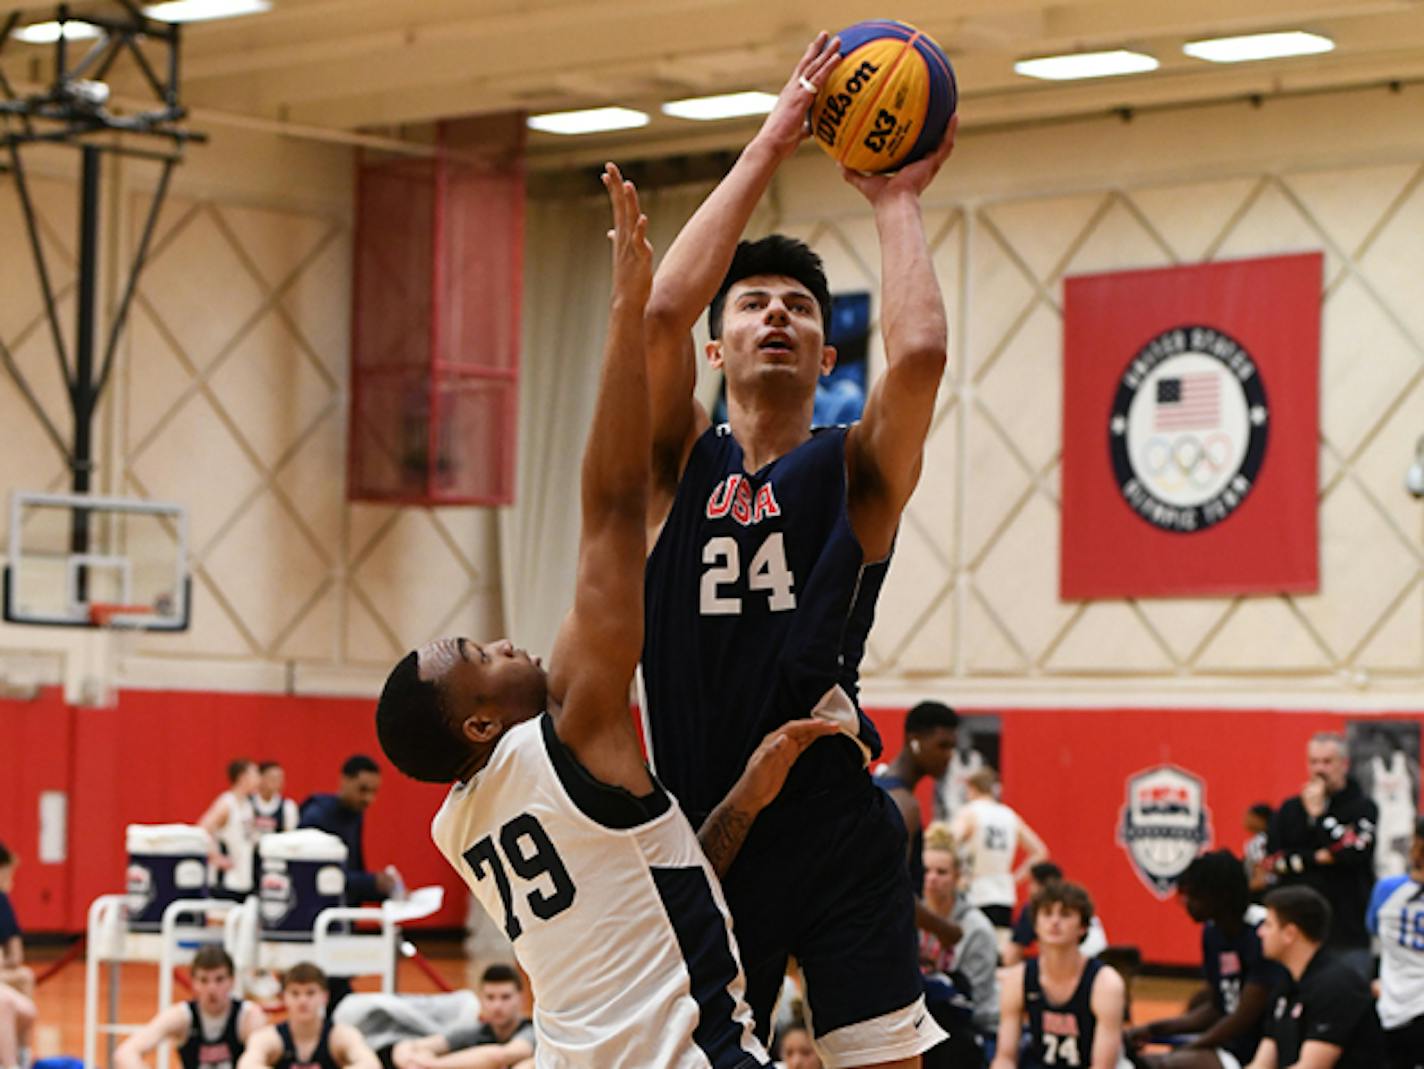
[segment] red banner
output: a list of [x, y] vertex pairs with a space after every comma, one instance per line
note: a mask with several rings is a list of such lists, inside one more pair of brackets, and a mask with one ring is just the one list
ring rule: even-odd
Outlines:
[[1069, 278], [1065, 284], [1064, 442], [1060, 593], [1064, 599], [1306, 592], [1318, 589], [1317, 504], [1318, 384], [1322, 254], [1308, 254]]

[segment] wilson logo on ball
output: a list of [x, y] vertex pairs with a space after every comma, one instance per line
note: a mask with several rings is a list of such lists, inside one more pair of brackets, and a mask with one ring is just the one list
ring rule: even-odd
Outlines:
[[945, 54], [930, 37], [903, 23], [877, 19], [852, 26], [841, 32], [841, 60], [832, 70], [812, 106], [812, 129], [818, 143], [835, 161], [857, 172], [876, 173], [898, 169], [933, 152], [942, 140], [958, 100], [953, 70]]
[[849, 113], [856, 97], [869, 83], [879, 69], [866, 60], [845, 83], [842, 90], [826, 98], [824, 106], [818, 108], [818, 118], [816, 124], [816, 136], [826, 144], [834, 146], [843, 121]]

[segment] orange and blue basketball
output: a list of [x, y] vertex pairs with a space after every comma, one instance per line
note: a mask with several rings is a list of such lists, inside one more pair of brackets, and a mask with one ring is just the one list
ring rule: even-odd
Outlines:
[[877, 173], [895, 170], [926, 156], [939, 145], [957, 105], [957, 85], [948, 57], [933, 39], [905, 23], [889, 20], [874, 20], [855, 24], [839, 33], [841, 57], [811, 107], [812, 132], [818, 144], [836, 161], [855, 171]]

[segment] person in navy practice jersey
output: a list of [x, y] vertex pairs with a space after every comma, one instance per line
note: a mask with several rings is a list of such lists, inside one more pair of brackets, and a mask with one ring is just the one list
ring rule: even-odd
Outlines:
[[364, 816], [379, 791], [381, 780], [380, 768], [370, 757], [358, 754], [348, 758], [342, 766], [338, 794], [313, 794], [303, 802], [300, 811], [300, 826], [318, 829], [339, 837], [347, 847], [345, 900], [349, 904], [383, 901], [395, 890], [395, 878], [388, 872], [367, 872], [365, 863], [363, 845]]
[[232, 960], [222, 947], [203, 946], [195, 955], [190, 967], [194, 999], [167, 1007], [124, 1041], [115, 1052], [114, 1069], [144, 1069], [144, 1056], [165, 1041], [175, 1044], [183, 1069], [234, 1069], [249, 1038], [267, 1023], [263, 1010], [253, 1002], [233, 997], [234, 968]]
[[282, 1001], [287, 1017], [283, 1023], [258, 1029], [251, 1037], [238, 1063], [239, 1069], [381, 1069], [379, 1060], [366, 1043], [360, 1032], [350, 1025], [333, 1023], [328, 1014], [328, 983], [325, 974], [316, 965], [304, 962], [293, 966], [283, 977]]
[[453, 784], [431, 826], [432, 839], [490, 916], [502, 925], [533, 988], [537, 1064], [543, 1069], [748, 1069], [769, 1064], [742, 997], [743, 978], [716, 874], [735, 856], [746, 828], [779, 788], [800, 751], [835, 728], [808, 718], [773, 732], [703, 827], [700, 844], [673, 797], [649, 774], [627, 703], [643, 639], [643, 568], [650, 433], [643, 314], [652, 273], [652, 252], [633, 185], [609, 163], [603, 177], [613, 210], [613, 288], [603, 366], [581, 470], [581, 523], [573, 606], [559, 626], [548, 669], [508, 641], [483, 644], [462, 638], [442, 638], [406, 655], [390, 673], [377, 706], [376, 727], [382, 748], [393, 764], [412, 779]]
[[991, 1069], [1058, 1069], [1116, 1069], [1120, 1060], [1126, 984], [1114, 969], [1082, 954], [1080, 944], [1087, 935], [1093, 908], [1089, 894], [1080, 886], [1064, 881], [1047, 883], [1033, 903], [1039, 956], [1003, 970], [1000, 989], [1000, 1022], [996, 1053]]
[[34, 989], [34, 974], [24, 963], [22, 932], [9, 898], [19, 860], [4, 844], [0, 842], [0, 1069], [10, 1069], [27, 1060], [36, 1016], [36, 1007], [31, 999]]
[[279, 762], [269, 760], [259, 763], [259, 781], [255, 792], [251, 797], [254, 819], [254, 829], [259, 839], [266, 834], [286, 832], [294, 830], [298, 827], [299, 815], [295, 801], [284, 796], [285, 774], [283, 766]]
[[919, 804], [914, 792], [919, 781], [927, 776], [936, 781], [945, 774], [956, 747], [958, 718], [954, 710], [938, 702], [926, 701], [916, 705], [905, 715], [905, 747], [896, 758], [874, 775], [876, 784], [891, 795], [908, 832], [908, 861], [912, 888], [916, 897], [916, 923], [920, 929], [931, 934], [943, 945], [953, 946], [964, 934], [953, 921], [926, 908], [923, 902], [925, 869], [923, 821]]
[[1367, 978], [1372, 975], [1369, 935], [1365, 926], [1365, 916], [1374, 880], [1375, 835], [1378, 822], [1378, 808], [1349, 774], [1350, 766], [1345, 738], [1335, 733], [1319, 733], [1307, 745], [1308, 780], [1297, 796], [1286, 799], [1275, 814], [1268, 837], [1269, 858], [1279, 886], [1306, 886], [1315, 889], [1330, 903], [1333, 918], [1328, 943], [1339, 959]]
[[1264, 957], [1257, 928], [1264, 916], [1263, 908], [1250, 905], [1249, 879], [1241, 860], [1228, 850], [1218, 850], [1196, 857], [1178, 879], [1177, 890], [1190, 917], [1202, 925], [1202, 959], [1208, 994], [1182, 1015], [1161, 1019], [1128, 1029], [1127, 1043], [1135, 1049], [1150, 1040], [1187, 1033], [1193, 1036], [1179, 1049], [1168, 1054], [1139, 1056], [1137, 1064], [1154, 1069], [1239, 1069], [1253, 1057], [1262, 1035], [1272, 990], [1286, 979], [1280, 966]]
[[[838, 42], [821, 33], [800, 60], [758, 133], [682, 230], [658, 269], [646, 316], [653, 428], [642, 702], [654, 769], [697, 821], [729, 789], [763, 734], [793, 718], [813, 714], [840, 725], [841, 735], [810, 748], [776, 802], [760, 815], [724, 884], [748, 975], [748, 997], [764, 1035], [789, 954], [800, 962], [818, 1050], [827, 1066], [911, 1065], [943, 1036], [923, 1007], [903, 821], [888, 797], [874, 787], [865, 766], [879, 755], [880, 739], [857, 705], [858, 667], [903, 510], [918, 480], [938, 387], [946, 366], [947, 323], [921, 216], [920, 197], [952, 151], [954, 125], [932, 155], [889, 176], [842, 174], [865, 198], [874, 219], [881, 253], [880, 319], [887, 362], [856, 426], [811, 429], [816, 380], [834, 366], [836, 352], [825, 344], [831, 297], [820, 259], [800, 242], [778, 235], [739, 245], [742, 234], [778, 168], [807, 136], [806, 111], [835, 60]], [[729, 422], [715, 428], [692, 393], [697, 369], [691, 331], [704, 309], [709, 317], [708, 364], [725, 375]]]
[[1416, 822], [1410, 850], [1410, 867], [1407, 873], [1380, 880], [1372, 897], [1367, 918], [1370, 931], [1378, 937], [1381, 955], [1377, 1008], [1389, 1053], [1389, 1069], [1424, 1069], [1424, 817]]
[[1281, 964], [1290, 973], [1286, 983], [1274, 992], [1266, 1033], [1247, 1069], [1382, 1069], [1386, 1065], [1383, 1035], [1368, 985], [1333, 952], [1323, 947], [1332, 921], [1332, 908], [1323, 896], [1307, 886], [1278, 888], [1264, 897], [1267, 915], [1258, 928], [1265, 956]]

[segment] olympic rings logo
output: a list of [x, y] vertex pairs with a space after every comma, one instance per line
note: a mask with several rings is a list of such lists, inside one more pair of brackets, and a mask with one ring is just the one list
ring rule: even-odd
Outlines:
[[1187, 433], [1171, 436], [1155, 435], [1146, 441], [1139, 454], [1143, 469], [1160, 489], [1171, 493], [1186, 489], [1204, 491], [1218, 482], [1231, 463], [1234, 443], [1229, 435], [1219, 430], [1203, 436]]

